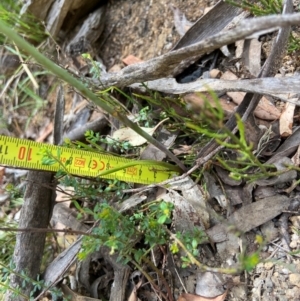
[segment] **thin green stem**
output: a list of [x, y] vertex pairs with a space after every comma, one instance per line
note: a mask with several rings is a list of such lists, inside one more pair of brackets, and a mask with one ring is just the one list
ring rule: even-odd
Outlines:
[[75, 78], [64, 69], [58, 66], [53, 62], [38, 51], [35, 47], [31, 45], [27, 42], [21, 37], [3, 21], [0, 19], [0, 32], [7, 36], [10, 39], [20, 48], [31, 55], [34, 59], [46, 69], [73, 87], [86, 98], [91, 100], [98, 106], [119, 120], [125, 125], [129, 127], [147, 140], [147, 141], [155, 146], [163, 152], [180, 167], [182, 171], [186, 171], [186, 168], [182, 162], [171, 152], [162, 144], [147, 133], [143, 130], [136, 124], [127, 118], [126, 116], [119, 113], [116, 107], [112, 107], [103, 101], [94, 93], [84, 85], [85, 84]]
[[184, 251], [187, 255], [191, 263], [196, 265], [197, 266], [203, 271], [207, 271], [216, 273], [231, 274], [235, 274], [239, 272], [240, 271], [236, 268], [212, 268], [205, 265], [199, 262], [188, 250], [185, 246], [176, 236], [176, 235], [166, 228], [166, 230], [169, 234], [171, 239], [175, 241]]

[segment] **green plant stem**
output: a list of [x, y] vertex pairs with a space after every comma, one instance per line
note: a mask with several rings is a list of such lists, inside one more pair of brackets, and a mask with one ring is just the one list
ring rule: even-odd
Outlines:
[[[0, 266], [1, 266], [6, 269], [6, 270], [10, 272], [10, 274], [14, 274], [18, 277], [22, 279], [30, 280], [33, 285], [38, 285], [39, 283], [39, 282], [35, 280], [30, 278], [31, 277], [25, 276], [4, 265], [0, 262]], [[7, 288], [9, 290], [13, 291], [15, 294], [20, 295], [26, 300], [29, 300], [29, 298], [28, 296], [24, 294], [12, 287], [6, 285], [1, 282], [0, 281], [0, 285]]]
[[182, 171], [186, 171], [186, 168], [182, 162], [171, 152], [162, 144], [140, 128], [140, 127], [130, 120], [124, 115], [120, 114], [117, 108], [109, 106], [108, 104], [103, 101], [80, 81], [75, 78], [71, 75], [64, 69], [58, 66], [42, 54], [34, 47], [27, 42], [21, 37], [3, 21], [0, 19], [0, 32], [7, 36], [7, 38], [11, 39], [18, 47], [22, 49], [28, 53], [40, 64], [46, 69], [51, 72], [59, 78], [66, 82], [76, 89], [84, 96], [92, 101], [98, 106], [119, 120], [125, 125], [129, 127], [147, 140], [147, 141], [155, 146], [163, 152], [180, 167]]
[[228, 274], [235, 274], [239, 273], [239, 269], [237, 268], [212, 268], [200, 263], [188, 250], [184, 245], [176, 236], [176, 235], [166, 228], [166, 230], [169, 234], [171, 239], [173, 239], [186, 253], [191, 263], [194, 264], [199, 267], [202, 271], [206, 271], [210, 272]]
[[21, 296], [25, 299], [23, 300], [28, 300], [29, 298], [29, 297], [17, 290], [12, 287], [12, 286], [4, 284], [3, 282], [0, 282], [0, 286], [1, 286], [14, 293], [16, 294], [14, 295]]

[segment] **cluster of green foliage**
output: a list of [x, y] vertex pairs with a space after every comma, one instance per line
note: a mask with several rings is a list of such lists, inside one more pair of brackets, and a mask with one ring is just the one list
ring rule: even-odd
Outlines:
[[[21, 8], [23, 4], [23, 1], [5, 0], [6, 1], [1, 1], [0, 6], [0, 19], [4, 21], [13, 28], [16, 28], [19, 34], [23, 36], [26, 39], [33, 42], [38, 43], [42, 42], [47, 36], [45, 32], [43, 24], [39, 22], [36, 18], [28, 13], [21, 15]], [[4, 44], [8, 41], [6, 37], [0, 34], [0, 45]]]
[[258, 1], [236, 0], [238, 1], [230, 0], [225, 0], [229, 3], [235, 6], [237, 6], [243, 8], [243, 9], [248, 11], [252, 14], [256, 16], [262, 16], [274, 14], [280, 14], [282, 10], [282, 0], [262, 0]]
[[[257, 16], [264, 16], [274, 14], [280, 14], [282, 13], [283, 1], [281, 0], [261, 0], [257, 1], [237, 0], [225, 0], [230, 4], [239, 7], [243, 8], [244, 10], [249, 11], [252, 15]], [[296, 37], [291, 32], [289, 40], [288, 47], [287, 46], [288, 53], [292, 53], [298, 51], [300, 48], [300, 38]]]
[[[183, 268], [194, 264], [199, 256], [200, 245], [206, 238], [204, 232], [200, 231], [177, 233], [173, 237], [169, 230], [172, 218], [173, 204], [158, 200], [138, 206], [132, 211], [121, 213], [116, 209], [119, 201], [125, 200], [123, 190], [129, 188], [130, 184], [117, 181], [108, 181], [100, 179], [81, 179], [68, 174], [66, 167], [70, 162], [60, 163], [61, 169], [56, 176], [62, 186], [70, 186], [74, 188], [72, 199], [80, 220], [87, 215], [91, 216], [97, 222], [91, 234], [84, 237], [79, 259], [84, 259], [87, 255], [103, 246], [110, 248], [111, 254], [117, 253], [120, 261], [127, 263], [131, 262], [136, 266], [140, 267], [143, 262], [147, 262], [147, 256], [154, 247], [161, 245], [169, 245], [171, 252], [175, 254], [183, 250], [187, 254], [180, 257]], [[238, 154], [236, 160], [228, 160], [221, 152], [216, 158], [223, 167], [231, 172], [231, 176], [236, 179], [254, 180], [271, 175], [270, 170], [271, 166], [264, 166], [253, 153], [252, 145], [247, 142], [243, 122], [237, 117], [238, 136], [226, 130], [217, 131], [223, 127], [224, 113], [215, 96], [215, 107], [207, 100], [205, 108], [197, 117], [183, 117], [178, 114], [172, 105], [175, 99], [163, 98], [159, 93], [148, 90], [146, 94], [130, 96], [113, 87], [106, 91], [98, 92], [99, 97], [103, 98], [107, 103], [114, 102], [110, 92], [115, 89], [131, 102], [134, 96], [147, 102], [147, 106], [141, 109], [136, 120], [146, 126], [150, 126], [152, 121], [149, 117], [153, 112], [155, 107], [161, 107], [159, 118], [169, 117], [170, 121], [166, 126], [171, 130], [181, 130], [183, 135], [195, 137], [201, 134], [202, 142], [214, 137], [224, 148], [232, 150]], [[86, 143], [67, 141], [65, 145], [95, 152], [106, 152], [100, 144], [110, 145], [114, 150], [124, 154], [134, 150], [128, 142], [119, 142], [93, 132], [89, 130], [86, 134]], [[280, 0], [265, 0], [257, 4], [244, 1], [239, 5], [257, 15], [276, 13], [280, 13], [282, 5]], [[39, 35], [40, 28], [28, 31], [29, 17], [25, 21], [21, 21], [16, 10], [16, 15], [11, 15], [9, 21], [12, 26], [18, 24], [20, 30], [28, 40], [34, 40], [27, 32], [33, 32], [36, 40], [44, 39], [44, 35]], [[237, 270], [252, 270], [259, 261], [259, 251], [249, 255], [242, 254], [240, 258], [240, 266]], [[2, 267], [2, 277], [0, 284], [3, 288], [8, 289], [8, 275], [14, 272], [14, 267], [9, 264], [9, 258], [5, 257], [5, 263]], [[24, 287], [30, 282], [35, 285], [32, 295], [44, 286], [43, 281], [30, 279], [23, 273], [18, 275], [24, 279]], [[43, 164], [56, 164], [60, 156], [59, 152], [54, 156], [45, 149], [40, 151], [44, 154]], [[90, 57], [85, 57], [92, 62], [91, 75], [98, 79], [101, 71], [97, 63], [92, 61]], [[31, 96], [32, 92], [27, 85], [29, 79], [24, 79], [21, 85], [25, 95]], [[190, 163], [194, 161], [196, 154], [192, 154], [189, 158]], [[52, 297], [56, 298], [60, 294], [54, 291]], [[21, 294], [21, 288], [15, 290], [15, 294]], [[2, 14], [1, 18], [5, 20], [7, 16]], [[6, 48], [13, 52], [14, 48]], [[14, 190], [12, 188], [11, 192], [13, 197]], [[43, 73], [36, 73], [35, 77]], [[20, 198], [20, 194], [13, 198]], [[115, 203], [111, 202], [114, 197]], [[259, 245], [263, 244], [259, 240]]]
[[[89, 180], [77, 178], [71, 175], [66, 172], [68, 162], [63, 163], [59, 161], [61, 169], [56, 176], [63, 186], [74, 188], [73, 202], [78, 212], [78, 218], [88, 215], [92, 216], [98, 222], [98, 226], [94, 228], [92, 237], [88, 236], [84, 238], [82, 249], [80, 256], [81, 259], [102, 246], [106, 246], [110, 248], [112, 253], [118, 252], [120, 259], [127, 261], [134, 259], [139, 263], [142, 256], [144, 256], [157, 245], [168, 244], [169, 238], [165, 227], [171, 223], [171, 216], [174, 205], [159, 200], [146, 204], [132, 213], [124, 214], [119, 212], [112, 206], [108, 204], [113, 197], [121, 200], [123, 195], [122, 191], [130, 186], [129, 184], [115, 180], [114, 181], [100, 180]], [[204, 233], [192, 233], [178, 233], [178, 237], [186, 244], [188, 248], [194, 255], [198, 254], [197, 248], [204, 237]], [[69, 147], [79, 147], [84, 150], [97, 151], [99, 146], [97, 143], [105, 141], [96, 133], [90, 131], [85, 134], [90, 145], [81, 142], [75, 144], [68, 142]], [[55, 158], [46, 150], [44, 150], [43, 164], [55, 164], [59, 159], [59, 154]], [[81, 201], [87, 201], [92, 206], [88, 207], [81, 207]], [[135, 245], [142, 240], [144, 247], [136, 250]], [[188, 258], [185, 258], [185, 267], [188, 263]], [[178, 251], [173, 246], [172, 250], [174, 253]], [[101, 148], [101, 153], [105, 150]]]
[[[14, 74], [9, 74], [9, 76], [18, 77], [18, 79], [14, 85], [5, 86], [4, 84], [0, 86], [2, 96], [0, 112], [0, 129], [8, 129], [7, 118], [8, 120], [14, 111], [22, 110], [22, 115], [27, 115], [26, 121], [24, 127], [26, 130], [32, 120], [44, 105], [44, 100], [38, 95], [36, 86], [34, 84], [28, 76], [22, 76], [24, 73], [23, 67], [21, 66], [15, 70]], [[13, 28], [25, 39], [36, 45], [39, 44], [46, 39], [47, 35], [44, 25], [33, 16], [28, 13], [24, 14], [21, 13], [21, 8], [23, 4], [23, 1], [18, 1], [6, 0], [0, 2], [0, 20], [4, 21]], [[7, 64], [13, 64], [13, 60], [17, 66], [22, 59], [28, 65], [33, 64], [35, 68], [31, 68], [33, 78], [37, 79], [49, 74], [48, 71], [42, 71], [40, 67], [31, 62], [30, 56], [24, 52], [20, 53], [19, 49], [5, 36], [0, 33], [0, 48], [1, 60], [5, 57], [12, 57], [6, 61], [2, 62], [4, 69]], [[0, 79], [1, 80], [5, 79], [5, 75], [1, 74]]]
[[[13, 293], [12, 297], [22, 297], [26, 300], [34, 300], [37, 293], [42, 289], [47, 287], [44, 281], [38, 276], [36, 280], [31, 278], [27, 276], [25, 271], [23, 271], [19, 274], [15, 272], [15, 267], [12, 261], [9, 265], [5, 264], [2, 264], [0, 260], [0, 299], [3, 300], [5, 295], [8, 291], [12, 291]], [[51, 287], [53, 288], [49, 288], [49, 293], [50, 291], [53, 300], [60, 300], [67, 301], [67, 299], [63, 297], [62, 291], [55, 287]], [[14, 274], [22, 280], [21, 286], [16, 288], [12, 288], [9, 284], [10, 274]], [[33, 287], [28, 297], [21, 292], [29, 286]]]

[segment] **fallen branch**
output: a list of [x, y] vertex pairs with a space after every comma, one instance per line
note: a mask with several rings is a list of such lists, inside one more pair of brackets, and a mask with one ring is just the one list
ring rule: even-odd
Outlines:
[[269, 29], [288, 26], [292, 25], [296, 25], [300, 23], [300, 13], [292, 14], [276, 15], [250, 19], [244, 20], [232, 30], [216, 34], [204, 39], [197, 43], [165, 54], [144, 62], [128, 66], [116, 73], [103, 75], [100, 80], [94, 81], [94, 84], [98, 85], [100, 89], [106, 88], [112, 86], [124, 87], [136, 83], [144, 82], [176, 74], [177, 70], [182, 68], [181, 62], [190, 57], [196, 59], [207, 53], [226, 45], [233, 43], [238, 40], [244, 39], [253, 34], [260, 31]]
[[[208, 92], [213, 91], [216, 93], [224, 93], [232, 91], [238, 91], [254, 93], [273, 96], [287, 102], [291, 93], [300, 94], [300, 76], [291, 76], [293, 77], [273, 78], [263, 78], [239, 80], [204, 79], [200, 79], [194, 82], [182, 84], [180, 84], [173, 78], [164, 78], [144, 83], [148, 89], [171, 94], [181, 94], [195, 92]], [[134, 84], [130, 86], [133, 88], [145, 89], [145, 86], [140, 84]]]

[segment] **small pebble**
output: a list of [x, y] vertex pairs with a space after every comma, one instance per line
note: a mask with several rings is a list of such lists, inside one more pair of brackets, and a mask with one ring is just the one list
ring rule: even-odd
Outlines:
[[293, 249], [297, 248], [297, 241], [293, 240], [292, 240], [289, 246], [291, 246], [289, 247]]
[[293, 273], [289, 275], [289, 281], [290, 281], [292, 285], [297, 285], [295, 286], [300, 287], [300, 274], [294, 273]]
[[291, 240], [298, 241], [299, 241], [299, 235], [294, 233], [294, 234], [291, 235]]
[[291, 219], [290, 220], [295, 228], [300, 228], [300, 216], [293, 216], [289, 218]]
[[286, 275], [290, 274], [290, 270], [286, 268], [283, 268], [281, 271], [281, 273]]
[[264, 267], [268, 270], [270, 270], [274, 265], [274, 263], [272, 262], [268, 262], [264, 264]]
[[264, 269], [264, 263], [258, 263], [256, 267], [256, 271], [257, 273], [261, 273]]
[[288, 289], [286, 292], [286, 296], [291, 300], [299, 300], [300, 296], [300, 290], [299, 288], [295, 286], [296, 287], [291, 288], [293, 289]]
[[263, 284], [263, 280], [260, 278], [255, 278], [253, 282], [253, 286], [256, 287], [257, 287]]

